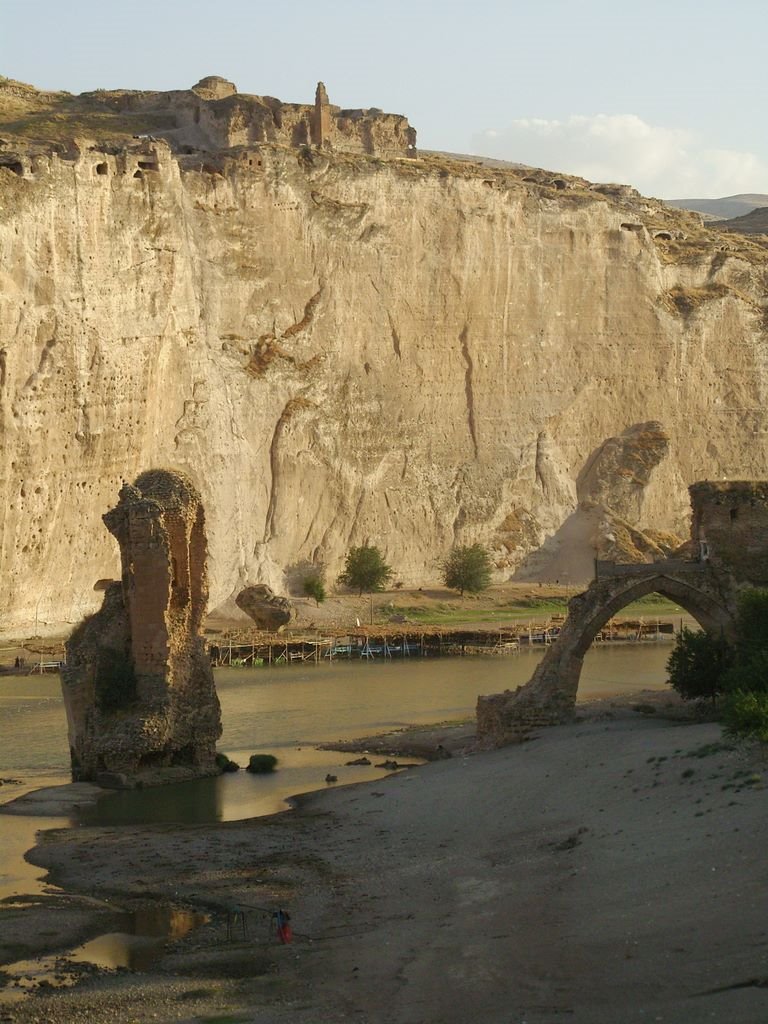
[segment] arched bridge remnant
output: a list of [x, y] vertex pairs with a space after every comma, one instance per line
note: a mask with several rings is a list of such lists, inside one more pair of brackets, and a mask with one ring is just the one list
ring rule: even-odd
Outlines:
[[122, 579], [107, 586], [101, 610], [77, 627], [67, 644], [67, 662], [61, 676], [68, 721], [73, 779], [94, 781], [113, 786], [160, 782], [215, 773], [215, 744], [221, 733], [220, 710], [210, 663], [200, 629], [207, 602], [206, 542], [203, 505], [193, 484], [181, 473], [155, 469], [139, 476], [133, 485], [122, 486], [118, 505], [103, 517], [121, 547]]
[[733, 636], [739, 591], [745, 587], [768, 584], [768, 481], [715, 483], [701, 482], [689, 487], [693, 512], [690, 541], [687, 546], [691, 558], [636, 564], [596, 563], [597, 576], [586, 591], [569, 601], [568, 616], [558, 637], [537, 667], [530, 681], [516, 690], [478, 698], [477, 708], [478, 739], [486, 746], [498, 746], [515, 741], [531, 727], [562, 723], [572, 719], [584, 655], [601, 627], [624, 606], [654, 591], [670, 598], [687, 610], [704, 629]]

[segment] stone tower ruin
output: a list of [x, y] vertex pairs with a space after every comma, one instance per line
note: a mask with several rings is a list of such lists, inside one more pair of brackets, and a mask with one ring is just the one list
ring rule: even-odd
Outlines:
[[331, 108], [325, 85], [322, 81], [317, 84], [315, 97], [314, 114], [312, 121], [312, 141], [314, 145], [321, 148], [329, 144], [331, 133]]
[[207, 602], [206, 541], [203, 505], [193, 483], [180, 473], [158, 470], [146, 472], [121, 489], [117, 506], [104, 516], [105, 523], [120, 545], [123, 578], [107, 587], [102, 608], [75, 630], [67, 645], [67, 665], [62, 671], [62, 684], [68, 719], [73, 779], [127, 786], [139, 779], [152, 783], [215, 773], [215, 745], [221, 731], [220, 710], [211, 667], [200, 629]]

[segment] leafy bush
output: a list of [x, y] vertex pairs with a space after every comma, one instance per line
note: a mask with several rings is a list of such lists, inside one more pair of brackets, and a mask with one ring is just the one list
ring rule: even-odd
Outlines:
[[671, 686], [686, 700], [709, 699], [714, 703], [718, 695], [723, 692], [723, 676], [732, 663], [733, 649], [724, 638], [707, 632], [697, 631], [682, 627], [666, 666]]
[[768, 589], [749, 589], [742, 594], [739, 600], [736, 624], [737, 639], [734, 647], [709, 634], [682, 629], [667, 665], [671, 684], [686, 699], [709, 697], [714, 701], [718, 694], [723, 694], [722, 715], [725, 729], [730, 735], [746, 737], [768, 743]]
[[749, 652], [757, 649], [768, 650], [768, 589], [752, 588], [742, 593], [739, 599], [737, 617], [738, 647], [748, 658]]
[[489, 553], [481, 544], [474, 544], [470, 546], [457, 546], [452, 549], [441, 566], [443, 583], [448, 587], [459, 591], [462, 596], [465, 592], [478, 593], [488, 587], [491, 581], [491, 565]]
[[222, 752], [217, 752], [215, 755], [215, 764], [221, 773], [233, 773], [239, 771], [240, 766], [235, 762], [230, 759], [227, 755]]
[[303, 582], [303, 592], [305, 596], [313, 598], [318, 606], [325, 600], [326, 596], [324, 581], [322, 573], [319, 572], [308, 575]]
[[734, 664], [724, 672], [722, 683], [723, 693], [741, 691], [759, 693], [768, 693], [768, 650], [758, 648], [750, 651], [739, 644], [737, 648]]
[[743, 690], [736, 690], [725, 697], [722, 710], [725, 731], [730, 735], [755, 739], [764, 743], [768, 742], [768, 692], [750, 692]]
[[377, 546], [366, 545], [352, 548], [346, 556], [344, 571], [338, 576], [338, 582], [350, 589], [357, 589], [360, 595], [364, 592], [376, 592], [381, 591], [392, 576], [393, 572], [390, 566], [386, 564]]

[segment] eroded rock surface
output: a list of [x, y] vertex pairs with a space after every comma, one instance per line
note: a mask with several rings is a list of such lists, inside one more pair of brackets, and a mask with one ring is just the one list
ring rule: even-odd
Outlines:
[[[577, 507], [577, 479], [594, 451], [636, 424], [661, 423], [669, 445], [638, 502], [628, 488], [624, 522], [653, 540], [656, 531], [683, 535], [687, 484], [702, 477], [768, 477], [768, 450], [758, 440], [768, 426], [765, 348], [766, 250], [749, 237], [705, 231], [696, 215], [673, 210], [626, 189], [538, 172], [495, 169], [440, 158], [386, 159], [260, 142], [204, 154], [175, 152], [166, 142], [140, 138], [119, 146], [84, 139], [54, 146], [14, 143], [4, 130], [9, 165], [0, 168], [0, 512], [0, 623], [9, 632], [77, 619], [97, 606], [94, 581], [117, 574], [115, 553], [99, 523], [125, 473], [132, 477], [148, 464], [177, 466], [195, 475], [205, 504], [211, 556], [211, 605], [215, 609], [255, 578], [284, 593], [286, 569], [299, 563], [323, 564], [334, 579], [350, 547], [373, 540], [406, 587], [438, 579], [437, 563], [455, 542], [490, 545], [498, 574], [505, 579], [569, 521]], [[598, 523], [579, 522], [582, 566], [571, 582], [589, 579]], [[239, 93], [206, 102], [237, 106]]]
[[149, 783], [216, 773], [215, 744], [221, 732], [220, 711], [209, 658], [199, 631], [207, 600], [206, 539], [203, 507], [193, 483], [180, 473], [150, 470], [121, 488], [119, 504], [104, 516], [105, 523], [120, 545], [122, 581], [108, 584], [101, 610], [78, 626], [67, 643], [67, 664], [62, 670], [62, 685], [68, 721], [73, 781], [97, 781], [110, 786], [129, 785], [139, 780]]
[[276, 595], [269, 586], [260, 584], [247, 587], [238, 594], [235, 599], [237, 606], [249, 616], [259, 629], [274, 631], [289, 623], [296, 613], [291, 603], [287, 598]]
[[575, 509], [518, 570], [517, 578], [583, 582], [592, 577], [594, 559], [636, 563], [650, 562], [667, 556], [682, 544], [680, 536], [671, 530], [638, 525], [659, 520], [659, 506], [665, 506], [676, 526], [686, 511], [674, 504], [682, 485], [675, 462], [670, 459], [670, 437], [660, 422], [647, 422], [629, 426], [621, 435], [608, 438], [594, 450], [575, 480]]

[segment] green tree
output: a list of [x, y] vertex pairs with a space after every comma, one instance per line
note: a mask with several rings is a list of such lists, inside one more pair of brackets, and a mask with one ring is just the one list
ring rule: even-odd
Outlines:
[[768, 742], [768, 590], [754, 588], [745, 591], [740, 597], [736, 619], [736, 642], [731, 646], [721, 637], [685, 629], [681, 631], [667, 665], [673, 687], [686, 699], [709, 697], [714, 701], [719, 694], [723, 694], [722, 717], [726, 733]]
[[488, 551], [481, 544], [474, 544], [470, 546], [457, 546], [452, 549], [441, 565], [442, 573], [442, 579], [445, 585], [451, 589], [459, 590], [462, 597], [465, 592], [478, 593], [488, 587], [491, 581], [491, 563]]
[[390, 566], [386, 564], [381, 553], [377, 547], [368, 544], [350, 549], [346, 557], [344, 570], [337, 579], [340, 584], [349, 588], [358, 590], [360, 596], [364, 592], [376, 592], [381, 591], [392, 576], [393, 572]]
[[723, 677], [733, 661], [733, 649], [724, 638], [704, 631], [693, 630], [683, 627], [677, 637], [675, 645], [666, 665], [670, 684], [685, 700], [698, 699], [711, 699], [714, 704], [718, 695], [723, 692]]
[[326, 593], [323, 575], [320, 571], [311, 574], [304, 578], [303, 583], [303, 592], [305, 596], [313, 598], [318, 606], [326, 599]]
[[726, 734], [737, 737], [746, 737], [768, 744], [768, 693], [750, 691], [741, 689], [726, 694], [723, 702], [722, 715]]

